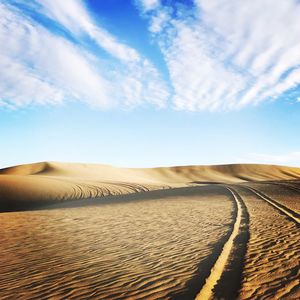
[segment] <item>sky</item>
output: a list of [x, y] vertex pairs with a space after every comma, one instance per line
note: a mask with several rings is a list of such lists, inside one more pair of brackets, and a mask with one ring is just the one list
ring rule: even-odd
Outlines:
[[298, 0], [127, 0], [0, 0], [0, 167], [40, 161], [54, 161], [100, 163], [126, 167], [139, 167], [239, 163], [263, 163], [296, 166], [300, 166], [300, 28], [299, 24], [300, 4]]

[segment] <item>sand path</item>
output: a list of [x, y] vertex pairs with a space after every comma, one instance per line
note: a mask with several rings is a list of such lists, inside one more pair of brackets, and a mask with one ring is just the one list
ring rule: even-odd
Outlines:
[[300, 192], [300, 187], [295, 185], [295, 183], [293, 182], [289, 183], [285, 182], [271, 182], [271, 184], [282, 186], [286, 187], [293, 190], [297, 192]]
[[290, 209], [300, 215], [300, 186], [298, 181], [293, 181], [291, 182], [268, 182], [267, 184], [253, 183], [252, 182], [251, 187], [255, 188], [266, 195], [275, 200], [279, 203]]
[[240, 299], [300, 299], [300, 272], [299, 263], [300, 259], [299, 246], [300, 235], [299, 228], [299, 224], [296, 217], [272, 199], [264, 195], [258, 190], [246, 186], [244, 187], [236, 187], [236, 189], [242, 197], [248, 209], [250, 217], [250, 225], [249, 223], [250, 234], [243, 272], [243, 279], [240, 294]]
[[231, 194], [235, 202], [236, 208], [236, 216], [235, 221], [232, 232], [223, 247], [222, 251], [211, 270], [209, 277], [206, 280], [205, 284], [202, 288], [198, 295], [197, 294], [196, 300], [204, 300], [213, 298], [214, 290], [218, 282], [221, 278], [229, 259], [229, 257], [233, 250], [234, 242], [239, 233], [240, 227], [242, 220], [242, 212], [241, 199], [234, 190], [229, 187], [227, 187]]
[[[271, 205], [290, 218], [298, 224], [300, 224], [300, 215], [296, 212], [286, 207], [280, 203], [266, 195], [260, 191], [257, 190], [252, 187], [247, 186], [247, 188], [255, 194], [257, 195], [257, 197], [267, 202]], [[246, 188], [245, 184], [244, 187], [245, 188]]]

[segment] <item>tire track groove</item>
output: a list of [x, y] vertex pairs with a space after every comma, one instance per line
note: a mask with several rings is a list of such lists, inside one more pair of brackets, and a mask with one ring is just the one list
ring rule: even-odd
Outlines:
[[265, 201], [278, 210], [282, 213], [286, 215], [289, 219], [294, 221], [295, 222], [299, 225], [300, 225], [300, 215], [294, 211], [279, 203], [275, 200], [266, 195], [260, 191], [248, 186], [245, 186], [243, 187], [249, 190], [261, 199]]
[[[234, 252], [238, 250], [235, 246], [237, 238], [240, 234], [242, 222], [245, 221], [245, 213], [246, 209], [242, 202], [242, 199], [235, 190], [228, 186], [224, 186], [231, 194], [235, 202], [236, 208], [236, 217], [233, 229], [227, 241], [226, 241], [220, 254], [211, 270], [210, 274], [207, 278], [205, 283], [200, 291], [196, 297], [196, 300], [206, 300], [211, 299], [216, 297], [216, 291], [218, 291], [218, 298], [223, 299], [232, 299], [234, 293], [237, 295], [238, 291], [230, 291], [231, 296], [225, 294], [220, 295], [227, 292], [222, 289], [218, 289], [218, 285], [221, 283], [225, 273], [226, 273], [226, 267], [230, 264], [234, 264], [230, 259], [234, 260]], [[233, 286], [238, 289], [240, 284], [240, 277], [238, 283]], [[240, 274], [241, 274], [241, 270], [234, 270]], [[247, 242], [248, 238], [244, 241]]]

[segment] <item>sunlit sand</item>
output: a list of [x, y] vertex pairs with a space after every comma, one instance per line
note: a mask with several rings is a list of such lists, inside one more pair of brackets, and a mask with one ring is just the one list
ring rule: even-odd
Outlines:
[[295, 168], [261, 165], [200, 166], [145, 169], [125, 169], [99, 165], [48, 163], [39, 163], [0, 170], [1, 233], [0, 238], [0, 299], [237, 299], [300, 299], [299, 246], [300, 239], [299, 226], [300, 192], [300, 169]]

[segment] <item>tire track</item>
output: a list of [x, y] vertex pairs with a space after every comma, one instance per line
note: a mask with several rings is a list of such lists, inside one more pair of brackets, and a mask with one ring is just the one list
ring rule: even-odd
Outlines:
[[282, 186], [294, 191], [298, 192], [299, 194], [300, 192], [300, 187], [297, 187], [292, 184], [292, 183], [276, 182], [270, 182], [267, 184], [270, 184], [282, 187]]
[[[242, 199], [235, 190], [228, 186], [224, 186], [231, 194], [236, 206], [236, 216], [232, 231], [228, 239], [225, 243], [220, 254], [211, 270], [210, 274], [207, 278], [205, 283], [196, 297], [196, 300], [208, 300], [216, 297], [219, 299], [235, 299], [237, 296], [241, 281], [242, 266], [243, 260], [246, 250], [246, 246], [249, 234], [248, 229], [248, 214]], [[243, 232], [243, 238], [239, 241], [238, 237]], [[229, 277], [233, 275], [235, 282], [231, 281]], [[229, 280], [230, 285], [227, 284]], [[231, 288], [227, 287], [231, 285]], [[246, 224], [243, 228], [241, 227]]]
[[251, 187], [243, 185], [244, 188], [247, 189], [253, 193], [261, 199], [265, 201], [278, 210], [282, 213], [286, 215], [289, 219], [294, 221], [295, 222], [299, 225], [300, 225], [300, 215], [294, 211], [279, 203], [275, 200], [266, 195], [260, 191], [257, 190]]
[[299, 274], [299, 226], [297, 222], [276, 206], [270, 203], [269, 197], [258, 191], [246, 185], [235, 185], [243, 198], [251, 217], [249, 226], [250, 236], [247, 248], [240, 292], [240, 299], [245, 299], [249, 300], [258, 299], [299, 299]]

